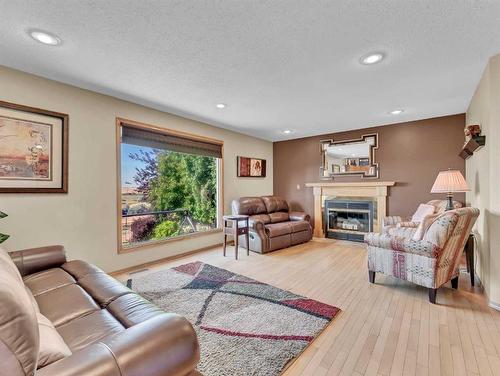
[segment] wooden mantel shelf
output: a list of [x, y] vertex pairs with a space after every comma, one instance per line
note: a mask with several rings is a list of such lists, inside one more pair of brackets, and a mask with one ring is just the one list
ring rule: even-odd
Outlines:
[[377, 181], [375, 182], [325, 182], [309, 183], [305, 183], [305, 187], [365, 187], [394, 186], [397, 182], [385, 181]]
[[314, 202], [314, 237], [325, 237], [323, 218], [323, 203], [325, 198], [329, 196], [348, 197], [364, 197], [372, 199], [376, 204], [376, 216], [373, 223], [373, 229], [376, 233], [382, 229], [382, 221], [386, 214], [386, 203], [388, 191], [388, 187], [394, 186], [397, 182], [389, 181], [376, 181], [354, 182], [328, 182], [309, 183], [304, 184], [306, 187], [313, 188]]

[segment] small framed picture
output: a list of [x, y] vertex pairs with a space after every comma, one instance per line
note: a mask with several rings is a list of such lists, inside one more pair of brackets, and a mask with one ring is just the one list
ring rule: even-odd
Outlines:
[[0, 101], [0, 193], [66, 193], [68, 189], [68, 115], [56, 112]]
[[266, 177], [266, 160], [264, 159], [253, 158], [238, 156], [237, 159], [237, 177]]
[[369, 158], [359, 158], [359, 166], [368, 166], [370, 165], [370, 161]]

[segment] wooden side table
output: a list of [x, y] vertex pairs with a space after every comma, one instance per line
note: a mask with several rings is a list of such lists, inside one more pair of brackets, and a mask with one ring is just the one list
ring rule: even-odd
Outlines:
[[247, 255], [249, 255], [249, 235], [248, 231], [249, 225], [249, 216], [245, 215], [227, 215], [223, 217], [224, 223], [223, 234], [224, 232], [223, 251], [223, 256], [226, 256], [227, 236], [230, 235], [234, 237], [235, 247], [235, 259], [238, 260], [238, 239], [239, 235], [245, 235], [246, 241]]

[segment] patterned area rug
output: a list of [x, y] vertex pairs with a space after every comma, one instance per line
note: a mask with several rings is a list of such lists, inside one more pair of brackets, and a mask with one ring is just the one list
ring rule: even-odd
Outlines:
[[292, 359], [296, 358], [306, 347], [328, 324], [340, 310], [336, 307], [303, 297], [202, 262], [194, 262], [170, 269], [134, 277], [126, 282], [128, 286], [166, 311], [175, 312], [186, 317], [193, 325], [198, 335], [201, 349], [201, 360], [197, 369], [204, 375], [211, 376], [221, 376], [258, 375], [267, 376], [278, 375]]

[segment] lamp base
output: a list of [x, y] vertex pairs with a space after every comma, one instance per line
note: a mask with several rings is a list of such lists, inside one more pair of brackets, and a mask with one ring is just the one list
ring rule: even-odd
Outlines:
[[453, 202], [453, 195], [452, 193], [448, 193], [447, 196], [447, 202], [446, 211], [452, 210], [454, 209]]

